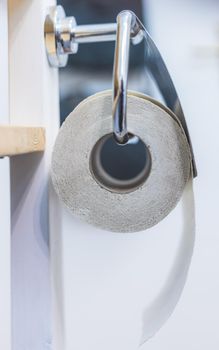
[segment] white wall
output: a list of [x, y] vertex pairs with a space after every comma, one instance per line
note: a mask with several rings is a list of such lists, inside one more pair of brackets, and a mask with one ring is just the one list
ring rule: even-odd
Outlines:
[[188, 1], [159, 0], [155, 1], [149, 0], [149, 16], [152, 34], [158, 45], [167, 63], [179, 93], [187, 120], [193, 143], [198, 170], [198, 177], [195, 182], [196, 218], [197, 223], [196, 232], [196, 244], [190, 272], [186, 287], [180, 302], [171, 318], [156, 336], [149, 343], [144, 346], [144, 350], [173, 349], [183, 350], [188, 349], [196, 350], [215, 349], [219, 348], [219, 304], [218, 300], [219, 290], [219, 231], [218, 227], [219, 165], [218, 157], [219, 143], [218, 131], [219, 127], [219, 58], [218, 54], [219, 42], [219, 5], [218, 1], [209, 0], [201, 1], [196, 0]]
[[[10, 74], [10, 120], [12, 125], [42, 126], [46, 127], [46, 149], [44, 153], [29, 154], [13, 157], [11, 161], [11, 181], [12, 257], [12, 330], [13, 334], [12, 345], [12, 350], [47, 350], [52, 349], [52, 332], [50, 266], [49, 239], [49, 211], [48, 207], [49, 189], [49, 175], [50, 159], [53, 142], [59, 126], [59, 110], [58, 77], [57, 70], [50, 69], [46, 56], [44, 40], [44, 22], [48, 7], [54, 4], [54, 0], [34, 0], [30, 1], [22, 0], [9, 0], [9, 52]], [[54, 226], [53, 233], [58, 226], [56, 215], [51, 222]]]
[[[11, 264], [11, 248], [10, 225], [10, 176], [9, 161], [6, 157], [0, 160], [0, 219], [1, 223], [0, 228], [0, 349], [10, 350], [11, 346], [11, 282], [10, 278], [11, 274], [10, 272]], [[0, 0], [0, 48], [1, 46], [0, 63], [0, 124], [9, 124], [8, 97], [8, 32], [7, 9], [7, 0]]]

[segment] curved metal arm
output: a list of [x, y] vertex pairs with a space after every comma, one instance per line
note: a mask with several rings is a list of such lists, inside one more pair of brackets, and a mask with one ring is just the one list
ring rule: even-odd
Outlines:
[[114, 59], [113, 78], [113, 128], [114, 136], [116, 140], [119, 144], [124, 144], [128, 142], [127, 119], [126, 115], [127, 113], [127, 92], [128, 74], [129, 60], [130, 38], [131, 32], [132, 14], [128, 11], [124, 11], [118, 15], [117, 20], [117, 31], [115, 51]]
[[128, 140], [127, 117], [127, 96], [128, 74], [130, 39], [136, 44], [140, 42], [144, 38], [146, 42], [146, 52], [145, 57], [146, 63], [146, 67], [153, 77], [163, 97], [168, 108], [170, 108], [177, 116], [183, 128], [190, 146], [192, 156], [193, 176], [197, 176], [197, 171], [191, 142], [184, 114], [175, 88], [169, 73], [160, 53], [147, 31], [136, 15], [130, 11], [122, 11], [117, 18], [117, 31], [115, 51], [113, 75], [113, 130], [116, 141], [120, 144], [125, 144]]
[[118, 144], [126, 144], [129, 138], [128, 134], [127, 125], [127, 96], [128, 76], [129, 61], [130, 41], [131, 38], [135, 44], [139, 43], [143, 37], [137, 25], [136, 18], [137, 18], [133, 12], [129, 11], [122, 11], [117, 17], [117, 29], [115, 51], [114, 57], [113, 78], [113, 127], [114, 136]]

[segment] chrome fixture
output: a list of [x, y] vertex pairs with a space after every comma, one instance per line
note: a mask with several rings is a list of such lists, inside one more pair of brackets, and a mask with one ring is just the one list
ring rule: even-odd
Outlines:
[[169, 73], [160, 53], [152, 39], [143, 25], [135, 14], [130, 11], [121, 11], [117, 17], [117, 23], [86, 25], [77, 25], [74, 17], [66, 17], [65, 12], [62, 6], [58, 6], [49, 8], [49, 12], [46, 17], [44, 30], [47, 55], [49, 62], [52, 67], [63, 67], [67, 65], [68, 55], [77, 53], [79, 44], [85, 43], [98, 42], [116, 41], [115, 49], [113, 75], [113, 107], [112, 111], [113, 121], [113, 130], [115, 139], [118, 144], [122, 145], [127, 143], [129, 138], [126, 113], [127, 109], [127, 92], [128, 74], [130, 41], [135, 45], [139, 43], [144, 39], [146, 43], [145, 62], [146, 67], [151, 74], [157, 85], [163, 97], [167, 107], [176, 114], [183, 128], [189, 143], [191, 149], [193, 170], [193, 175], [196, 176], [197, 172], [192, 147], [186, 122], [180, 102], [175, 88]]

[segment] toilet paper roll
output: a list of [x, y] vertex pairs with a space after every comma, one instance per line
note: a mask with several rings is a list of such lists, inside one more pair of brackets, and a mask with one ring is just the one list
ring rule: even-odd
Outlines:
[[[169, 318], [178, 302], [186, 281], [193, 251], [195, 234], [194, 205], [194, 199], [192, 186], [191, 157], [189, 147], [184, 132], [178, 119], [171, 111], [157, 101], [137, 92], [128, 92], [128, 130], [132, 133], [139, 136], [149, 148], [151, 157], [151, 169], [146, 181], [133, 189], [113, 190], [101, 185], [91, 170], [91, 155], [97, 141], [107, 134], [112, 133], [112, 117], [111, 112], [112, 106], [110, 90], [90, 97], [81, 103], [70, 115], [66, 120], [61, 129], [55, 144], [52, 161], [52, 177], [54, 186], [60, 197], [66, 205], [73, 213], [91, 224], [108, 230], [120, 232], [132, 232], [146, 229], [162, 220], [175, 206], [181, 197], [182, 209], [182, 228], [181, 239], [171, 268], [162, 288], [154, 296], [153, 300], [148, 304], [142, 300], [142, 319], [140, 344], [142, 344], [154, 335]], [[65, 321], [66, 332], [72, 335], [72, 317], [68, 310]], [[109, 333], [115, 343], [115, 348], [121, 348], [113, 331]], [[94, 340], [100, 337], [95, 332], [96, 325], [94, 320], [92, 333]], [[162, 231], [164, 222], [152, 229]], [[71, 303], [69, 299], [66, 306], [69, 311]], [[103, 344], [99, 344], [99, 348], [103, 349]], [[70, 273], [67, 278], [72, 279]], [[73, 346], [70, 341], [69, 348]], [[181, 232], [181, 227], [177, 227]], [[129, 306], [127, 304], [127, 314]]]
[[191, 174], [191, 156], [189, 146], [183, 130], [176, 116], [168, 109], [156, 101], [142, 94], [132, 92], [128, 93], [127, 113], [128, 127], [129, 132], [139, 137], [149, 150], [151, 159], [150, 170], [145, 181], [125, 190], [118, 188], [113, 190], [100, 183], [91, 169], [91, 161], [92, 151], [97, 142], [105, 135], [112, 133], [112, 93], [108, 91], [90, 97], [80, 103], [66, 119], [61, 128], [56, 141], [52, 158], [52, 178], [55, 189], [61, 199], [73, 214], [93, 225], [110, 231], [121, 232], [134, 232], [144, 230], [160, 222], [176, 205], [180, 199], [186, 184]]

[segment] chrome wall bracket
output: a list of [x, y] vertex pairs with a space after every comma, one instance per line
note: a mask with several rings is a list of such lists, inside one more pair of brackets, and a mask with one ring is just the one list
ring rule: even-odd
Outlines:
[[[49, 62], [52, 67], [66, 67], [68, 60], [68, 55], [77, 53], [79, 44], [85, 43], [98, 42], [116, 41], [117, 29], [117, 23], [112, 23], [88, 25], [77, 25], [75, 17], [66, 17], [63, 7], [59, 5], [50, 8], [45, 20], [44, 29], [46, 49]], [[124, 11], [119, 14], [118, 19], [122, 16], [129, 27], [125, 29], [131, 31], [131, 39], [134, 44], [138, 43], [144, 38], [136, 33], [133, 32], [135, 28], [134, 23], [135, 14], [130, 11]]]
[[184, 130], [190, 146], [192, 157], [193, 176], [197, 176], [197, 172], [189, 133], [181, 105], [175, 88], [169, 73], [160, 53], [155, 44], [143, 25], [134, 13], [130, 11], [122, 11], [117, 17], [117, 23], [100, 24], [90, 25], [77, 25], [74, 17], [66, 17], [64, 9], [60, 5], [49, 9], [48, 15], [46, 16], [44, 30], [47, 55], [49, 62], [52, 67], [63, 67], [67, 65], [68, 55], [77, 53], [79, 44], [85, 43], [96, 42], [116, 41], [115, 49], [113, 75], [113, 108], [112, 112], [113, 118], [113, 130], [116, 141], [122, 145], [127, 143], [129, 138], [126, 115], [127, 105], [127, 93], [128, 73], [130, 42], [137, 44], [144, 39], [146, 44], [145, 63], [147, 69], [153, 78], [168, 108], [176, 114]]

